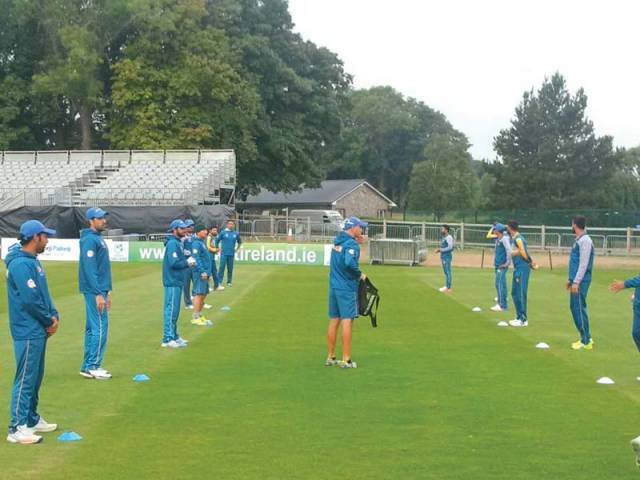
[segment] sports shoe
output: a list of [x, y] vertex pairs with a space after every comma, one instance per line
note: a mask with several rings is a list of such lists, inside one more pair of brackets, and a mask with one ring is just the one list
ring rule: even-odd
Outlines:
[[205, 318], [201, 316], [202, 317], [200, 317], [196, 319], [195, 318], [191, 320], [191, 324], [193, 325], [200, 326], [206, 326]]
[[501, 305], [496, 305], [492, 307], [491, 306], [490, 310], [496, 312], [501, 312], [507, 310], [499, 306]]
[[335, 366], [340, 364], [342, 362], [338, 361], [335, 357], [331, 358], [327, 358], [324, 364], [326, 366]]
[[193, 305], [185, 305], [185, 309], [193, 310], [194, 306], [193, 308]]
[[87, 379], [92, 379], [94, 378], [93, 375], [90, 374], [89, 371], [80, 371], [79, 374], [83, 377]]
[[45, 420], [41, 416], [38, 422], [35, 426], [29, 428], [34, 432], [37, 433], [43, 433], [52, 432], [56, 430], [57, 430], [58, 426], [57, 424], [49, 423]]
[[355, 368], [353, 369], [357, 368], [357, 364], [351, 360], [347, 360], [349, 361], [341, 361], [340, 364], [340, 368], [346, 369]]
[[17, 427], [16, 431], [8, 434], [7, 439], [8, 442], [16, 444], [22, 444], [24, 445], [40, 443], [42, 441], [42, 437], [34, 433], [32, 429], [28, 428], [25, 424]]
[[572, 343], [571, 348], [574, 350], [581, 350], [579, 349], [592, 350], [593, 348], [593, 340], [591, 339], [588, 344], [583, 344], [581, 340], [575, 341], [577, 342]]
[[228, 287], [232, 287], [232, 283], [227, 283], [226, 287], [227, 286]]
[[113, 377], [112, 376], [109, 372], [105, 370], [100, 368], [101, 369], [89, 370], [88, 373], [91, 374], [94, 379], [101, 380], [111, 379]]
[[161, 346], [167, 348], [181, 348], [181, 344], [174, 340], [170, 340], [172, 341], [162, 343]]
[[217, 291], [221, 291], [225, 289], [225, 287], [221, 285], [220, 285], [213, 290]]
[[185, 340], [180, 337], [174, 341], [178, 344], [178, 348], [184, 348], [188, 346], [188, 341]]
[[205, 309], [210, 309], [213, 307], [210, 305], [205, 303], [203, 306]]
[[518, 319], [514, 319], [514, 320], [509, 321], [509, 325], [513, 327], [526, 327], [528, 326], [528, 322], [527, 321], [523, 321]]
[[440, 290], [438, 291], [442, 292], [446, 292], [448, 290], [446, 286], [444, 286], [438, 289]]
[[640, 466], [640, 436], [639, 436], [635, 438], [630, 442], [636, 456], [636, 464], [639, 468]]

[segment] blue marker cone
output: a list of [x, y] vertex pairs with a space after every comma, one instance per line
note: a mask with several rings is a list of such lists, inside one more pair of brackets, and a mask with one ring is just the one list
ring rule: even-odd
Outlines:
[[138, 374], [133, 377], [133, 381], [136, 382], [143, 382], [151, 380], [149, 379], [151, 378], [144, 374]]
[[221, 309], [221, 311], [226, 312], [228, 312], [232, 309], [228, 306], [223, 306]]
[[82, 437], [78, 434], [72, 431], [68, 431], [70, 432], [65, 432], [59, 436], [57, 437], [58, 441], [65, 442], [71, 442], [78, 441], [82, 440]]

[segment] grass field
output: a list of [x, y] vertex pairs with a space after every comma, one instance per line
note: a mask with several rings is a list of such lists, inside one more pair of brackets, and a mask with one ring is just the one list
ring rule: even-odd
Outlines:
[[[81, 442], [66, 444], [55, 441], [58, 433], [46, 434], [44, 444], [26, 447], [0, 442], [0, 478], [120, 479], [124, 478], [317, 479], [622, 479], [638, 477], [628, 441], [640, 433], [640, 356], [630, 340], [631, 307], [626, 292], [615, 297], [605, 290], [611, 279], [631, 276], [633, 271], [601, 270], [596, 274], [590, 297], [595, 350], [573, 352], [568, 345], [578, 337], [569, 316], [564, 271], [538, 272], [531, 279], [529, 328], [520, 330], [496, 328], [496, 322], [513, 316], [488, 313], [494, 296], [491, 270], [454, 269], [454, 293], [448, 296], [436, 291], [443, 281], [437, 268], [370, 267], [366, 269], [383, 294], [378, 330], [362, 320], [355, 331], [354, 356], [360, 368], [348, 371], [322, 366], [325, 356], [326, 268], [239, 266], [234, 288], [212, 295], [214, 328], [191, 327], [186, 309], [181, 319], [182, 335], [192, 342], [186, 350], [160, 349], [161, 311], [160, 269], [157, 265], [114, 264], [115, 288], [106, 366], [115, 376], [106, 382], [84, 380], [77, 374], [81, 360], [84, 323], [82, 300], [76, 289], [76, 264], [49, 264], [45, 266], [62, 322], [59, 333], [50, 341], [40, 409], [46, 419], [85, 437]], [[6, 421], [14, 361], [8, 330], [4, 281], [0, 287], [0, 410]], [[152, 381], [137, 385], [130, 380], [135, 373], [147, 373]], [[607, 375], [617, 380], [614, 386], [596, 385], [596, 378]], [[548, 351], [533, 348], [539, 340], [552, 345]], [[483, 313], [471, 313], [472, 306], [483, 306]], [[228, 314], [218, 311], [223, 304], [232, 307]]]

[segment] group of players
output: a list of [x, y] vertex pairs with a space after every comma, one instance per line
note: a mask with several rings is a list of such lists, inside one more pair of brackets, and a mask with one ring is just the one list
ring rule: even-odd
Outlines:
[[[36, 220], [29, 220], [21, 225], [17, 243], [10, 248], [6, 258], [9, 323], [14, 346], [16, 369], [10, 404], [10, 421], [7, 439], [10, 443], [31, 444], [42, 442], [41, 433], [56, 431], [57, 424], [48, 422], [38, 414], [39, 391], [44, 374], [45, 352], [48, 339], [57, 332], [61, 317], [51, 298], [44, 269], [37, 256], [45, 251], [49, 238], [57, 233]], [[212, 287], [221, 291], [226, 269], [228, 287], [232, 286], [233, 270], [235, 253], [242, 243], [240, 235], [234, 228], [234, 222], [229, 220], [222, 231], [196, 224], [190, 219], [171, 222], [166, 241], [163, 262], [164, 309], [162, 348], [184, 348], [188, 342], [178, 335], [177, 324], [183, 294], [188, 308], [193, 309], [192, 323], [200, 327], [213, 324], [201, 312], [206, 306], [205, 299]], [[79, 289], [84, 297], [86, 318], [83, 359], [79, 375], [89, 379], [106, 380], [112, 378], [111, 373], [102, 367], [107, 341], [112, 287], [111, 266], [108, 248], [102, 234], [106, 229], [108, 213], [100, 208], [89, 208], [86, 213], [88, 228], [81, 231], [79, 261]], [[216, 254], [220, 259], [220, 268], [216, 269]]]
[[[520, 233], [518, 222], [511, 220], [506, 225], [495, 222], [486, 237], [495, 241], [494, 267], [495, 271], [496, 304], [490, 309], [495, 312], [508, 311], [508, 300], [506, 275], [509, 268], [513, 263], [513, 271], [511, 293], [516, 315], [515, 319], [509, 321], [508, 325], [518, 328], [527, 327], [529, 323], [527, 308], [529, 279], [532, 270], [538, 269], [529, 253], [525, 237]], [[575, 240], [570, 253], [566, 288], [569, 293], [569, 304], [574, 323], [580, 338], [571, 344], [573, 350], [592, 350], [594, 346], [590, 328], [590, 321], [587, 306], [587, 297], [592, 280], [595, 252], [592, 240], [586, 232], [586, 217], [580, 215], [573, 217], [571, 225]], [[625, 281], [614, 281], [608, 289], [614, 293], [629, 288], [636, 289], [633, 298], [633, 318], [632, 337], [636, 346], [640, 352], [640, 294], [640, 275]], [[452, 271], [451, 267], [454, 248], [454, 241], [448, 225], [443, 225], [441, 246], [436, 251], [440, 256], [446, 284], [439, 290], [445, 293], [452, 292]]]

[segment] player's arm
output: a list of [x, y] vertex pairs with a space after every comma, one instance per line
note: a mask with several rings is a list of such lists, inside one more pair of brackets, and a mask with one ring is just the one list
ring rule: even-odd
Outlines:
[[444, 248], [440, 248], [440, 253], [444, 253], [451, 252], [453, 249], [453, 241], [451, 236], [449, 235], [444, 240], [446, 245]]
[[45, 328], [49, 328], [54, 323], [51, 310], [48, 304], [45, 300], [41, 291], [38, 287], [37, 281], [39, 281], [39, 277], [36, 270], [25, 264], [21, 264], [12, 269], [12, 276], [20, 297], [24, 303], [23, 308]]
[[515, 248], [512, 253], [512, 256], [521, 256], [525, 261], [529, 261], [529, 258], [526, 252], [522, 239], [518, 238], [515, 242]]
[[363, 276], [362, 272], [359, 267], [359, 255], [360, 253], [359, 248], [350, 247], [343, 249], [343, 253], [344, 263], [347, 269], [355, 276], [359, 278]]
[[240, 248], [243, 242], [239, 232], [238, 231], [236, 238], [237, 243], [236, 247], [236, 251]]
[[498, 268], [508, 268], [510, 265], [512, 261], [511, 259], [512, 255], [512, 251], [511, 244], [507, 237], [503, 235], [501, 242], [505, 249], [506, 255], [506, 260], [504, 264], [503, 264]]
[[168, 265], [170, 269], [180, 270], [190, 268], [184, 256], [179, 255], [179, 248], [176, 242], [170, 241], [167, 245], [167, 251]]
[[495, 227], [491, 226], [486, 236], [487, 239], [496, 239], [497, 237], [497, 236], [494, 232], [493, 228]]
[[217, 253], [218, 250], [215, 245], [215, 239], [210, 236], [207, 236], [206, 244], [207, 248], [208, 251], [212, 253]]

